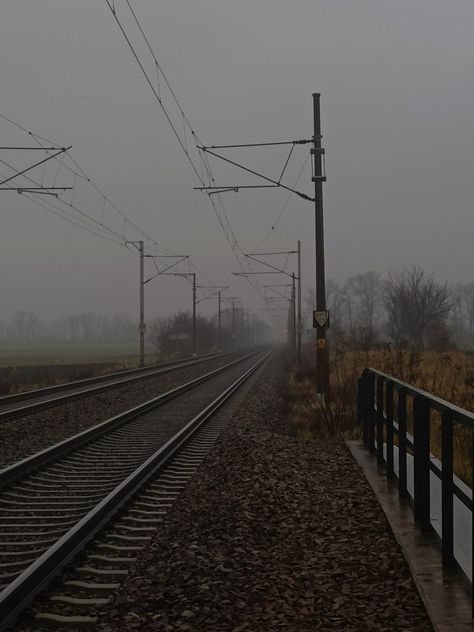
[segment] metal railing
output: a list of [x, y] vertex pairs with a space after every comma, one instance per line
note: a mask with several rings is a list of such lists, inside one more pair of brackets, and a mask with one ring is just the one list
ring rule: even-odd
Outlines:
[[[362, 425], [364, 443], [376, 457], [378, 465], [385, 465], [388, 479], [398, 479], [399, 496], [412, 498], [415, 521], [423, 531], [432, 531], [430, 516], [430, 484], [431, 472], [441, 481], [441, 543], [443, 568], [458, 567], [454, 552], [454, 497], [458, 498], [471, 514], [471, 576], [474, 582], [474, 518], [472, 494], [454, 475], [454, 438], [459, 429], [466, 428], [470, 431], [467, 449], [471, 456], [471, 482], [474, 478], [474, 414], [391, 376], [371, 368], [366, 368], [358, 381], [358, 418]], [[440, 454], [438, 459], [429, 451], [433, 430], [440, 431]], [[407, 459], [413, 459], [413, 495], [409, 493], [407, 482]], [[394, 466], [394, 453], [398, 456], [398, 473]], [[440, 414], [440, 423], [435, 422], [433, 413]], [[473, 589], [473, 613], [474, 617], [474, 593]]]

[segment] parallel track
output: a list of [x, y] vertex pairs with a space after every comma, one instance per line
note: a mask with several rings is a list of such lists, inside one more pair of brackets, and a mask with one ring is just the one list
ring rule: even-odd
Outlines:
[[[157, 470], [163, 468], [171, 456], [184, 447], [196, 431], [239, 387], [245, 380], [269, 355], [259, 352], [257, 362], [254, 353], [207, 374], [146, 403], [8, 468], [0, 471], [0, 487], [4, 488], [0, 498], [0, 582], [6, 586], [0, 594], [0, 630], [4, 628], [61, 567], [80, 549]], [[126, 523], [135, 534], [143, 534], [162, 512], [146, 506], [156, 504], [149, 494], [147, 500]], [[160, 483], [159, 495], [170, 496]], [[200, 447], [191, 450], [191, 456], [199, 455]], [[98, 561], [107, 565], [110, 561], [99, 556]], [[195, 468], [197, 460], [192, 458], [188, 463]], [[90, 566], [84, 573], [91, 575]], [[115, 546], [109, 542], [104, 547]], [[122, 534], [125, 539], [132, 537]]]
[[[91, 378], [0, 397], [0, 422], [30, 415], [57, 406], [73, 402], [88, 397], [100, 394], [115, 388], [163, 375], [179, 369], [190, 367], [213, 359], [224, 358], [243, 351], [242, 350], [222, 353], [209, 354], [192, 358], [157, 364], [142, 368], [128, 370]], [[22, 405], [18, 406], [19, 402], [27, 402]]]

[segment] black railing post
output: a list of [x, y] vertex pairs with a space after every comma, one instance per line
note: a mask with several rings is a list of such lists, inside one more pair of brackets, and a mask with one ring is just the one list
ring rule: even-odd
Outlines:
[[357, 414], [358, 420], [362, 427], [362, 435], [364, 444], [367, 444], [368, 440], [367, 411], [367, 373], [365, 369], [364, 371], [358, 380], [357, 387]]
[[453, 470], [453, 421], [450, 413], [447, 411], [442, 414], [442, 424], [441, 428], [442, 442], [442, 473], [441, 477], [442, 489], [442, 554], [443, 566], [448, 567], [453, 565], [454, 559], [453, 503], [454, 493]]
[[394, 389], [393, 382], [389, 381], [386, 384], [386, 433], [387, 455], [386, 459], [387, 465], [387, 478], [392, 480], [395, 476], [394, 469], [394, 448], [393, 441], [394, 437], [393, 418], [393, 409], [394, 411], [393, 401]]
[[407, 394], [405, 388], [398, 388], [398, 416], [399, 438], [399, 497], [402, 498], [408, 496], [407, 481], [407, 440], [406, 436], [407, 424]]
[[[471, 596], [472, 616], [474, 619], [474, 588], [473, 590], [474, 582], [474, 498], [473, 496], [471, 507]], [[471, 489], [474, 490], [474, 429], [471, 433]]]
[[376, 416], [376, 425], [377, 447], [377, 461], [378, 465], [384, 465], [384, 378], [378, 375], [376, 383], [376, 403], [377, 407]]
[[414, 399], [413, 414], [414, 458], [414, 508], [415, 520], [423, 531], [427, 531], [431, 529], [430, 518], [430, 454], [429, 450], [430, 444], [430, 410], [426, 400], [422, 395], [416, 395]]
[[[408, 481], [408, 467], [413, 466], [413, 506], [415, 523], [422, 532], [432, 532], [431, 517], [431, 480], [436, 476], [441, 484], [441, 522], [442, 532], [441, 543], [443, 568], [457, 567], [457, 561], [455, 554], [455, 496], [471, 514], [471, 571], [474, 585], [474, 499], [457, 482], [454, 474], [455, 448], [455, 428], [469, 429], [471, 433], [470, 446], [462, 446], [466, 449], [471, 448], [471, 488], [474, 489], [474, 414], [444, 400], [377, 370], [365, 368], [358, 382], [358, 417], [362, 425], [363, 436], [371, 454], [376, 456], [378, 465], [386, 464], [388, 480], [397, 476], [395, 462], [397, 455], [396, 443], [398, 443], [398, 484], [400, 498], [411, 496], [411, 475]], [[431, 462], [431, 411], [441, 412], [441, 468]], [[471, 592], [472, 596], [472, 617], [474, 620], [474, 587]]]
[[368, 445], [370, 453], [375, 453], [375, 376], [371, 371], [368, 375], [367, 386], [367, 407], [366, 411], [368, 430]]

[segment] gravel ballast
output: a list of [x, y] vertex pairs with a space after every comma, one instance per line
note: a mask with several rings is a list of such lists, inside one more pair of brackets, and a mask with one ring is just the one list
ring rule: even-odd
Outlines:
[[[187, 368], [179, 368], [160, 376], [143, 378], [143, 381], [119, 385], [114, 389], [97, 395], [24, 417], [5, 421], [0, 424], [0, 469], [91, 427], [111, 417], [127, 410], [206, 373], [230, 363], [241, 356], [237, 355], [223, 358], [212, 358]], [[242, 352], [243, 357], [249, 352]]]
[[309, 632], [323, 630], [383, 632], [390, 631], [429, 632], [432, 628], [407, 567], [383, 513], [361, 471], [342, 443], [305, 442], [288, 435], [283, 403], [277, 393], [283, 374], [281, 356], [263, 374], [198, 472], [159, 528], [151, 546], [141, 557], [110, 605], [101, 614], [98, 628], [104, 632], [136, 630], [215, 632]]

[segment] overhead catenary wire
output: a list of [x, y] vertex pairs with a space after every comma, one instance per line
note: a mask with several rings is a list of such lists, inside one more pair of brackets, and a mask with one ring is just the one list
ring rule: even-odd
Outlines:
[[81, 218], [67, 212], [67, 209], [63, 209], [56, 207], [49, 201], [42, 199], [38, 199], [36, 194], [33, 192], [24, 192], [22, 195], [39, 206], [57, 216], [89, 233], [102, 238], [110, 242], [118, 245], [122, 245], [122, 240], [116, 238], [112, 235], [96, 230], [94, 225]]
[[[73, 189], [77, 187], [75, 182], [79, 179], [89, 185], [101, 196], [101, 218], [97, 220], [94, 216], [80, 208], [74, 201], [74, 192], [72, 190], [70, 200], [55, 194], [57, 201], [76, 212], [88, 221], [89, 228], [95, 228], [93, 235], [102, 236], [107, 233], [113, 236], [114, 242], [122, 245], [126, 237], [126, 225], [130, 226], [146, 239], [149, 249], [152, 245], [166, 253], [175, 254], [172, 250], [162, 245], [154, 239], [132, 220], [103, 192], [93, 179], [89, 177], [69, 151], [64, 154], [52, 158], [58, 162], [58, 169], [55, 175], [53, 184], [56, 185], [60, 170], [64, 169], [73, 175], [74, 180]], [[44, 147], [44, 143], [61, 147], [58, 143], [29, 130], [24, 126], [0, 113], [0, 118], [27, 134], [38, 144], [38, 149], [44, 149], [48, 152]], [[125, 229], [121, 232], [107, 225], [104, 220], [105, 208], [106, 204], [110, 207], [123, 219]], [[12, 178], [20, 178], [19, 168], [0, 158], [0, 162], [16, 173]], [[25, 173], [21, 176], [33, 184], [39, 185], [39, 183]], [[38, 199], [36, 195], [27, 198], [37, 204]], [[65, 210], [55, 206], [55, 215]], [[75, 168], [68, 164], [63, 156], [67, 156]], [[45, 208], [49, 205], [42, 200], [41, 206]], [[83, 228], [82, 223], [75, 222], [76, 226]], [[158, 249], [155, 256], [159, 256]]]
[[[117, 243], [121, 243], [123, 240], [123, 235], [109, 227], [99, 223], [91, 216], [86, 212], [74, 205], [72, 201], [68, 202], [62, 199], [58, 194], [57, 199], [67, 207], [77, 212], [81, 217], [76, 219], [81, 221], [81, 224], [86, 223], [89, 227], [95, 229], [95, 234], [99, 236], [106, 234], [119, 240]], [[41, 199], [41, 205], [44, 209], [47, 206], [55, 208], [55, 214], [61, 213], [65, 213], [65, 209], [55, 206], [53, 202], [46, 203]], [[38, 202], [37, 195], [31, 192], [31, 195], [25, 197], [34, 202]], [[29, 176], [23, 175], [27, 180], [35, 185], [38, 184], [34, 179]], [[14, 166], [4, 160], [0, 160], [1, 163], [14, 170]]]
[[[110, 9], [138, 65], [160, 106], [179, 144], [198, 179], [202, 184], [206, 184], [202, 178], [198, 168], [194, 163], [186, 146], [179, 134], [176, 127], [173, 123], [170, 115], [164, 105], [161, 97], [150, 78], [123, 25], [118, 16], [115, 6], [110, 0], [105, 0]], [[192, 135], [195, 139], [197, 145], [200, 141], [183, 110], [170, 83], [165, 75], [161, 66], [130, 2], [126, 0], [128, 6], [151, 55], [155, 63], [155, 66], [161, 75], [175, 102], [178, 107], [183, 120], [188, 125]], [[220, 216], [216, 205], [213, 200], [209, 197], [210, 202], [215, 212], [215, 214], [240, 266], [243, 270], [243, 264], [241, 258], [243, 251], [238, 244], [238, 240], [232, 230], [228, 233], [230, 223], [224, 209], [223, 212], [228, 229], [225, 228], [224, 222]], [[206, 158], [204, 162], [209, 179], [213, 181], [212, 171]], [[222, 200], [220, 200], [220, 205], [223, 210]]]
[[[29, 200], [45, 210], [75, 226], [76, 226], [89, 233], [116, 245], [124, 246], [132, 252], [136, 252], [124, 239], [124, 235], [115, 231], [104, 225], [97, 226], [94, 217], [92, 223], [90, 217], [70, 203], [61, 201], [71, 209], [82, 214], [82, 218], [68, 212], [68, 208], [62, 208], [56, 205], [52, 201], [39, 200], [34, 193], [25, 194], [23, 195]], [[207, 283], [212, 284], [195, 264], [191, 264], [197, 275], [201, 276]], [[159, 270], [156, 263], [156, 259], [160, 259], [160, 255], [150, 256], [158, 272]], [[4, 164], [10, 169], [15, 170], [15, 167], [6, 161], [0, 159], [0, 162]], [[36, 183], [30, 176], [23, 176], [31, 182]], [[163, 257], [178, 256], [180, 255], [163, 255]], [[145, 235], [142, 232], [139, 236], [143, 239]], [[1, 172], [0, 177], [6, 177]]]
[[[199, 147], [203, 145], [185, 113], [183, 108], [161, 66], [150, 42], [130, 1], [125, 0], [127, 6], [153, 60], [157, 76], [157, 82], [156, 87], [144, 64], [136, 50], [118, 14], [116, 3], [112, 0], [105, 0], [130, 50], [155, 97], [192, 169], [202, 186], [215, 182], [209, 162], [206, 156], [202, 156]], [[215, 215], [233, 252], [235, 258], [241, 270], [245, 271], [247, 265], [243, 255], [243, 251], [233, 230], [222, 200], [219, 195], [212, 197], [208, 194], [208, 199], [213, 209]], [[196, 150], [199, 157], [194, 161], [188, 146], [186, 136], [181, 137], [179, 132], [163, 102], [162, 87], [159, 83], [160, 76], [167, 87], [179, 111], [185, 131], [187, 126], [194, 141]], [[265, 298], [258, 282], [251, 284], [260, 296]], [[203, 169], [206, 173], [204, 178]]]
[[[126, 213], [119, 208], [101, 189], [97, 184], [82, 168], [69, 150], [65, 154], [76, 168], [75, 169], [69, 165], [60, 157], [52, 158], [58, 162], [58, 171], [56, 174], [54, 182], [56, 183], [59, 174], [59, 170], [63, 168], [73, 174], [75, 180], [80, 179], [87, 182], [107, 203], [114, 210], [123, 218], [126, 223], [145, 236], [150, 243], [160, 248], [165, 252], [175, 254], [172, 250], [162, 245], [154, 239], [128, 217]], [[26, 133], [38, 143], [38, 149], [44, 149], [43, 143], [47, 143], [50, 145], [56, 145], [59, 149], [61, 145], [47, 138], [29, 130], [24, 126], [4, 115], [0, 113], [0, 118]], [[61, 199], [63, 203], [70, 205], [69, 201]], [[13, 166], [9, 168], [15, 169]], [[94, 218], [90, 218], [95, 222]]]
[[[71, 194], [71, 201], [58, 196], [56, 204], [50, 201], [40, 200], [38, 194], [30, 193], [25, 197], [32, 202], [59, 216], [74, 225], [88, 232], [117, 244], [123, 245], [128, 227], [132, 227], [136, 230], [152, 244], [168, 253], [173, 251], [161, 245], [143, 231], [113, 202], [102, 191], [95, 183], [82, 169], [72, 155], [68, 151], [67, 158], [53, 158], [59, 163], [54, 180], [55, 184], [63, 169], [74, 174], [74, 178], [84, 180], [94, 188], [101, 197], [99, 218], [98, 219], [80, 207]], [[163, 72], [155, 55], [157, 74], [157, 83], [162, 79], [162, 84], [167, 86], [180, 111], [183, 127], [183, 139], [170, 118], [169, 122], [175, 132], [182, 149], [193, 165], [196, 163], [190, 158], [191, 150], [188, 135], [192, 138], [195, 145], [202, 144], [179, 103], [171, 85]], [[246, 262], [242, 260], [243, 251], [234, 232], [221, 197], [217, 195], [215, 200], [208, 198], [211, 204], [241, 269], [245, 269]], [[198, 151], [199, 163], [202, 167], [195, 173], [202, 183], [215, 182], [207, 156], [203, 158], [202, 152]], [[0, 114], [1, 118], [15, 126], [33, 138], [40, 148], [44, 149], [43, 143], [57, 144], [17, 123], [8, 117]], [[122, 232], [109, 226], [106, 220], [106, 211], [109, 207], [114, 209], [124, 220], [124, 228]], [[114, 15], [116, 15], [116, 1], [107, 2]], [[161, 101], [163, 96], [158, 92], [156, 96]], [[127, 0], [127, 4], [132, 11], [131, 3]], [[258, 283], [251, 283], [258, 290]], [[67, 161], [71, 162], [75, 168], [71, 167]], [[145, 33], [141, 28], [143, 37]]]
[[[261, 246], [265, 243], [277, 226], [285, 211], [294, 193], [290, 192], [287, 197], [282, 207], [272, 225], [270, 229], [265, 235], [261, 241], [254, 247], [254, 250], [259, 250]], [[309, 153], [305, 159], [301, 168], [298, 173], [296, 178], [293, 184], [292, 188], [296, 187], [303, 172], [308, 162], [309, 158]]]
[[[79, 207], [74, 201], [74, 191], [72, 191], [70, 201], [55, 194], [57, 203], [51, 200], [40, 199], [37, 193], [27, 190], [26, 186], [23, 195], [32, 203], [88, 233], [116, 245], [124, 246], [130, 251], [136, 254], [136, 251], [127, 244], [127, 226], [133, 227], [143, 241], [147, 240], [149, 249], [151, 244], [167, 253], [162, 255], [158, 252], [154, 255], [150, 255], [155, 266], [160, 257], [179, 256], [172, 250], [163, 246], [146, 233], [134, 222], [111, 200], [85, 171], [71, 153], [67, 151], [65, 155], [71, 162], [75, 168], [68, 164], [63, 156], [51, 156], [58, 164], [53, 184], [56, 185], [60, 171], [64, 169], [73, 175], [75, 189], [77, 180], [87, 183], [99, 194], [101, 202], [100, 219], [97, 219]], [[38, 144], [37, 148], [30, 148], [47, 152], [51, 150], [60, 149], [61, 145], [29, 130], [12, 119], [0, 113], [0, 118], [27, 134]], [[107, 225], [105, 221], [105, 211], [108, 204], [123, 220], [123, 227], [121, 232]], [[13, 164], [1, 158], [0, 162], [14, 172], [12, 179], [23, 178], [35, 186], [40, 184], [29, 174], [25, 173], [21, 174], [19, 169]], [[209, 284], [213, 284], [196, 265], [190, 262], [197, 275], [202, 278]], [[8, 177], [0, 174], [3, 179]], [[49, 144], [46, 149], [44, 143]], [[44, 179], [44, 172], [40, 177]]]

